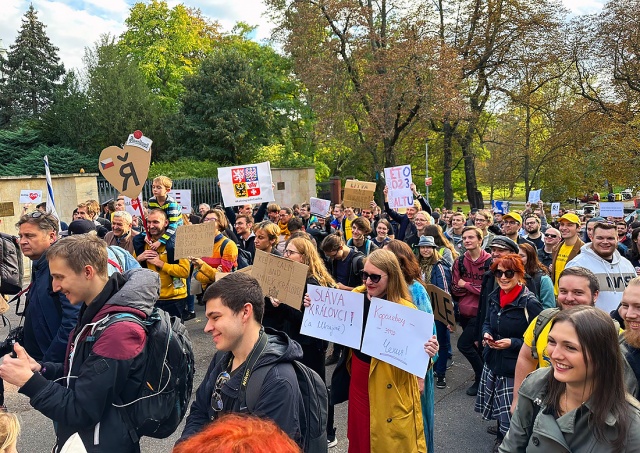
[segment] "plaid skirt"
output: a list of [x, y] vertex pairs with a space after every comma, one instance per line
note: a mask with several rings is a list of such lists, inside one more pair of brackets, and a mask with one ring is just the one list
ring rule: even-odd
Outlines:
[[511, 416], [510, 410], [513, 399], [513, 392], [514, 378], [495, 375], [485, 364], [483, 370], [478, 390], [475, 406], [475, 411], [481, 413], [484, 420], [499, 420], [500, 431], [504, 436], [509, 429]]

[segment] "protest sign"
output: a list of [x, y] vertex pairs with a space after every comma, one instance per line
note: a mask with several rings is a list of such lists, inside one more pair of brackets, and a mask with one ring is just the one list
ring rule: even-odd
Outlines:
[[434, 315], [396, 303], [374, 297], [371, 301], [361, 351], [366, 354], [404, 370], [421, 378], [425, 376], [429, 363], [430, 358], [424, 350], [424, 344], [433, 336], [433, 329]]
[[386, 184], [388, 188], [388, 193], [387, 197], [389, 206], [393, 209], [407, 207], [413, 207], [413, 193], [411, 189], [412, 180], [411, 169], [410, 165], [404, 165], [384, 169]]
[[311, 197], [310, 200], [310, 214], [315, 215], [322, 217], [326, 217], [329, 213], [331, 202], [331, 200], [327, 200]]
[[201, 224], [189, 225], [182, 225], [177, 228], [175, 239], [175, 250], [174, 255], [175, 259], [179, 259], [191, 257], [207, 257], [212, 255], [213, 247], [217, 233], [217, 222], [206, 222]]
[[[133, 200], [127, 196], [123, 196], [125, 207], [126, 212], [127, 212], [133, 216], [140, 216], [139, 208], [138, 207], [138, 203], [137, 205], [134, 198]], [[137, 199], [139, 203], [142, 203], [142, 198], [140, 194]]]
[[178, 189], [176, 190], [172, 189], [169, 194], [174, 198], [181, 207], [182, 214], [187, 214], [187, 215], [191, 213], [192, 206], [191, 201], [191, 189]]
[[376, 182], [367, 182], [355, 180], [346, 180], [344, 189], [342, 205], [346, 207], [351, 207], [363, 209], [370, 209], [371, 202], [374, 201], [374, 197], [376, 186]]
[[220, 188], [224, 203], [226, 207], [243, 205], [253, 203], [261, 203], [275, 200], [272, 185], [272, 178], [269, 161], [262, 163], [231, 167], [226, 167], [218, 168], [218, 177], [220, 184]]
[[560, 207], [560, 202], [553, 202], [551, 205], [551, 215], [553, 216], [557, 216], [559, 215]]
[[533, 203], [537, 203], [541, 198], [541, 189], [537, 190], [531, 190], [529, 193], [528, 202]]
[[624, 217], [624, 203], [620, 202], [601, 202], [599, 209], [599, 215], [605, 219], [609, 217], [620, 218]]
[[451, 295], [437, 286], [427, 283], [426, 288], [431, 300], [435, 319], [447, 325], [456, 326], [453, 303], [452, 300]]
[[111, 146], [102, 150], [99, 159], [99, 168], [104, 178], [122, 194], [131, 198], [135, 198], [140, 194], [148, 176], [150, 161], [151, 163], [151, 147], [152, 141], [148, 138], [143, 136], [142, 131], [136, 131], [132, 134], [130, 134], [123, 148], [116, 146]]
[[301, 308], [303, 294], [307, 276], [308, 266], [291, 260], [258, 250], [257, 249], [253, 264], [251, 275], [258, 280], [265, 296], [270, 296], [298, 310]]
[[0, 202], [0, 217], [9, 217], [14, 215], [14, 206], [13, 202]]
[[21, 190], [20, 194], [20, 198], [19, 203], [24, 204], [33, 203], [38, 204], [42, 202], [42, 190], [36, 190], [24, 189], [26, 190]]
[[329, 288], [312, 285], [308, 285], [307, 290], [311, 300], [311, 305], [305, 309], [300, 333], [306, 335], [340, 344], [360, 350], [362, 335], [364, 308], [364, 295], [360, 293]]

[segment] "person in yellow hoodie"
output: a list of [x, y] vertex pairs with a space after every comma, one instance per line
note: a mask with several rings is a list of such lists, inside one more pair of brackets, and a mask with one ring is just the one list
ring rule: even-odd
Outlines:
[[[422, 417], [420, 396], [421, 392], [417, 377], [394, 366], [371, 357], [355, 349], [348, 348], [341, 357], [332, 378], [331, 403], [336, 404], [349, 400], [348, 417], [348, 425], [349, 453], [367, 452], [376, 453], [401, 452], [427, 453]], [[376, 250], [368, 256], [363, 269], [363, 285], [353, 290], [365, 294], [365, 323], [372, 296], [382, 298], [409, 307], [416, 308], [410, 301], [410, 295], [397, 259], [389, 250]], [[424, 346], [427, 353], [433, 358], [438, 349], [437, 337], [433, 336]]]

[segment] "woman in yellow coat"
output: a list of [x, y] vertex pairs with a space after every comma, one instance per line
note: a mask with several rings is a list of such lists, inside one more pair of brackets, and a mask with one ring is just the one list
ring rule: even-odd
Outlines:
[[[349, 399], [348, 418], [349, 453], [427, 452], [422, 417], [419, 384], [416, 376], [391, 365], [366, 355], [358, 350], [347, 348], [337, 366], [332, 379], [331, 400], [334, 405]], [[376, 250], [367, 257], [362, 274], [364, 286], [354, 289], [365, 294], [365, 323], [372, 296], [395, 302], [408, 307], [416, 308], [410, 301], [410, 295], [397, 259], [389, 250]], [[424, 346], [427, 353], [432, 357], [437, 353], [438, 347], [436, 337], [432, 336]]]

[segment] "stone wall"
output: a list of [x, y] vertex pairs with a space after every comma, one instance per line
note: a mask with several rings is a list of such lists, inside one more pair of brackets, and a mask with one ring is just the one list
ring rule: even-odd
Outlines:
[[292, 207], [294, 203], [300, 204], [304, 202], [308, 202], [310, 197], [316, 197], [316, 191], [315, 168], [310, 167], [306, 168], [272, 168], [272, 179], [275, 186], [274, 190], [275, 202], [281, 206]]

